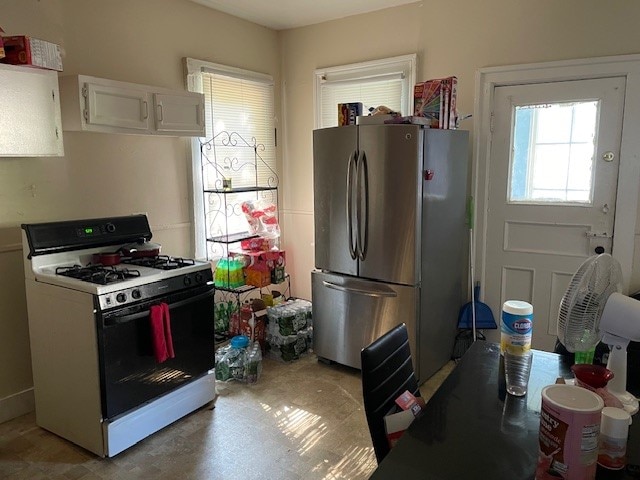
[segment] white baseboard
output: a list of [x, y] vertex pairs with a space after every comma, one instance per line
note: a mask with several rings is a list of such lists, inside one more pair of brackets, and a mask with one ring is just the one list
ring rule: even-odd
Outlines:
[[35, 401], [33, 387], [0, 399], [0, 423], [2, 423], [26, 414], [35, 410]]

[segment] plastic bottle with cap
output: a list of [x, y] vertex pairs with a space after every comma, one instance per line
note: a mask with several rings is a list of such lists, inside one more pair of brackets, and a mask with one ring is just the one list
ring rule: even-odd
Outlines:
[[606, 407], [602, 409], [599, 441], [598, 464], [608, 469], [615, 470], [619, 470], [624, 468], [626, 464], [626, 449], [629, 426], [631, 422], [631, 416], [623, 409], [611, 407]]
[[247, 362], [247, 348], [249, 345], [249, 338], [243, 335], [239, 335], [232, 338], [230, 342], [231, 347], [227, 355], [230, 374], [231, 378], [242, 381], [245, 381], [245, 366]]
[[504, 358], [504, 364], [507, 392], [512, 395], [521, 396], [526, 395], [532, 360], [531, 342], [533, 319], [533, 306], [527, 302], [516, 300], [509, 300], [503, 303], [501, 329], [501, 353]]

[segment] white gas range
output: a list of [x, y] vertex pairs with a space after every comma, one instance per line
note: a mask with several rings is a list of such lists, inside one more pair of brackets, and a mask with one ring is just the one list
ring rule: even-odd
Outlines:
[[[96, 265], [96, 255], [120, 251], [123, 245], [150, 241], [152, 234], [145, 215], [23, 225], [23, 245], [37, 424], [101, 456], [113, 456], [151, 434], [212, 400], [215, 396], [214, 377], [211, 372], [214, 365], [214, 289], [211, 269], [208, 263], [162, 255], [117, 258], [116, 265]], [[158, 348], [170, 345], [171, 356], [158, 357]]]

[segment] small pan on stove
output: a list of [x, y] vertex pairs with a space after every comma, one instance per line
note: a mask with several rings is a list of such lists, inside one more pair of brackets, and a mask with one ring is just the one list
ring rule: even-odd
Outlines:
[[161, 246], [160, 244], [149, 242], [143, 239], [136, 242], [122, 246], [120, 250], [123, 256], [135, 258], [148, 257], [154, 257], [160, 255]]
[[107, 266], [117, 265], [121, 263], [122, 254], [118, 251], [118, 252], [109, 253], [109, 252], [93, 254], [92, 261], [93, 264], [99, 264]]

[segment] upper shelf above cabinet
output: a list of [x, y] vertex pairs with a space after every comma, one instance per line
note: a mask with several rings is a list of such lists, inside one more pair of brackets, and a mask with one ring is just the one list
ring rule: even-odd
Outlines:
[[0, 157], [17, 157], [60, 156], [64, 155], [58, 82], [58, 74], [54, 71], [0, 64]]
[[60, 85], [62, 108], [62, 123], [64, 130], [147, 135], [205, 136], [204, 115], [204, 95], [197, 93], [176, 91], [155, 87], [80, 75], [60, 77]]

